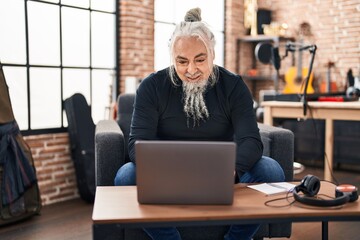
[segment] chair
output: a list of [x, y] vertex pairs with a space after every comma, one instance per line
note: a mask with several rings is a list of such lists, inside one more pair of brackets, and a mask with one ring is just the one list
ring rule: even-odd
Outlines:
[[[97, 124], [95, 134], [95, 154], [96, 186], [112, 186], [118, 168], [128, 161], [127, 150], [127, 144], [129, 133], [134, 100], [134, 94], [121, 94], [118, 98], [118, 117], [116, 121], [112, 120], [102, 120]], [[285, 173], [285, 181], [293, 181], [294, 134], [289, 130], [265, 125], [259, 123], [260, 132], [264, 147], [264, 155], [274, 158], [280, 163]], [[228, 231], [228, 226], [205, 226], [201, 227], [198, 226], [194, 227], [178, 227], [183, 240], [197, 239], [195, 240], [223, 239], [224, 234]], [[253, 239], [261, 239], [265, 237], [290, 237], [291, 233], [291, 223], [263, 224]], [[151, 239], [140, 229], [119, 229], [116, 231], [112, 232], [108, 239], [121, 239], [125, 240], [136, 239]]]

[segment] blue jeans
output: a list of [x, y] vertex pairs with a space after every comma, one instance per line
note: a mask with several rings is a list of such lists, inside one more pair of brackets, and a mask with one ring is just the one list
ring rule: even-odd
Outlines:
[[[280, 182], [285, 181], [284, 173], [280, 165], [274, 160], [268, 157], [263, 156], [251, 169], [240, 177], [239, 181], [240, 183], [265, 182]], [[228, 232], [224, 237], [225, 240], [246, 240], [250, 239], [254, 236], [258, 229], [260, 225], [258, 224], [244, 224], [242, 225], [231, 225]], [[132, 185], [136, 185], [136, 176], [135, 163], [130, 162], [123, 165], [118, 171], [114, 180], [114, 185], [119, 186]], [[144, 230], [152, 239], [157, 240], [180, 240], [181, 237], [178, 231], [175, 227], [167, 227], [165, 228], [144, 228]]]

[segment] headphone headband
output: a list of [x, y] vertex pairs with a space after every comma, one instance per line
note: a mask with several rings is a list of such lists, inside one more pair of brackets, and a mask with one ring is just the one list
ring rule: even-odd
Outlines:
[[305, 196], [301, 196], [296, 192], [294, 192], [293, 195], [295, 200], [299, 202], [303, 203], [307, 205], [316, 206], [320, 206], [326, 207], [337, 206], [342, 205], [348, 202], [350, 198], [348, 194], [343, 195], [343, 196], [328, 200], [319, 199], [312, 197]]

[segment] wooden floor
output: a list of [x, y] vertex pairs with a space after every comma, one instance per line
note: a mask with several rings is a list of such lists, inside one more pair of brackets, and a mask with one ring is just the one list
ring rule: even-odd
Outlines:
[[8, 226], [0, 227], [0, 239], [3, 240], [88, 240], [92, 239], [92, 222], [91, 218], [93, 206], [80, 199], [72, 200], [43, 207], [40, 216], [35, 216], [25, 221]]
[[[28, 220], [8, 226], [0, 227], [0, 240], [88, 240], [92, 239], [92, 222], [91, 218], [93, 206], [79, 199], [74, 200], [68, 201], [43, 207], [40, 216], [35, 216]], [[331, 222], [329, 225], [329, 239], [344, 239], [353, 240], [360, 239], [360, 222]], [[290, 239], [294, 240], [313, 239], [321, 239], [321, 223], [316, 222], [314, 223], [293, 223], [292, 235]], [[360, 188], [360, 171], [335, 171], [334, 175], [339, 183], [346, 183], [355, 185]], [[304, 175], [309, 174], [317, 175], [320, 179], [324, 176], [321, 168], [312, 168], [306, 167], [305, 171], [295, 176], [296, 179], [301, 180]], [[285, 239], [283, 238], [271, 238], [274, 239]]]

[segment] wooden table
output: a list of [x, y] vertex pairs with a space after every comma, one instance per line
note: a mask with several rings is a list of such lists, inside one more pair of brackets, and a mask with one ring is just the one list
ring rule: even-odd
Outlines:
[[[328, 229], [328, 221], [360, 221], [360, 201], [345, 204], [341, 209], [305, 208], [294, 205], [281, 208], [270, 207], [263, 204], [268, 200], [286, 196], [286, 194], [281, 195], [269, 196], [255, 190], [248, 188], [243, 184], [236, 184], [234, 187], [234, 203], [231, 205], [143, 205], [138, 203], [137, 198], [137, 190], [136, 186], [129, 186], [117, 187], [113, 186], [103, 187], [97, 187], [92, 217], [93, 221], [93, 239], [106, 239], [105, 233], [116, 231], [116, 228], [133, 228], [168, 226], [222, 225], [260, 223], [291, 222], [298, 222], [321, 221], [323, 224], [323, 239], [327, 239]], [[327, 182], [322, 182], [320, 193], [322, 193], [334, 196], [334, 185]], [[278, 205], [289, 205], [288, 201], [285, 199], [275, 203]], [[289, 201], [294, 200], [291, 196]]]
[[282, 118], [321, 119], [325, 120], [325, 149], [324, 176], [325, 180], [332, 181], [333, 157], [333, 149], [334, 135], [333, 131], [334, 127], [334, 120], [351, 120], [360, 121], [360, 101], [348, 102], [308, 102], [307, 113], [305, 117], [303, 114], [303, 102], [270, 101], [265, 101], [260, 104], [264, 107], [264, 124], [273, 125], [273, 118]]

